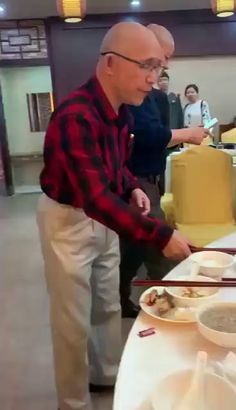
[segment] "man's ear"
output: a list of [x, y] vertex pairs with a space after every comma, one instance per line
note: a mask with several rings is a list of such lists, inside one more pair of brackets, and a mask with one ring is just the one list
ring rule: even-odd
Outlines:
[[114, 59], [112, 55], [108, 55], [106, 61], [106, 70], [109, 75], [113, 75], [113, 69], [114, 63]]

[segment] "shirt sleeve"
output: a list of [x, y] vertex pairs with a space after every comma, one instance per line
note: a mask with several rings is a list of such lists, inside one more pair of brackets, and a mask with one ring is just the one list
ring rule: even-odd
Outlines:
[[104, 169], [100, 147], [97, 141], [97, 130], [98, 124], [76, 115], [67, 115], [59, 119], [60, 139], [59, 143], [60, 148], [58, 156], [66, 174], [75, 193], [75, 197], [76, 207], [83, 209], [87, 215], [115, 231], [120, 235], [136, 240], [147, 241], [154, 242], [161, 250], [165, 247], [173, 233], [173, 229], [161, 221], [150, 217], [145, 217], [131, 207], [117, 195], [112, 192], [109, 187], [109, 182]]
[[126, 196], [128, 196], [129, 197], [134, 189], [141, 188], [137, 178], [133, 176], [133, 175], [125, 165], [123, 168], [123, 170], [124, 188]]
[[211, 118], [211, 116], [210, 112], [209, 105], [206, 101], [203, 101], [202, 104], [202, 115], [203, 125], [205, 125]]

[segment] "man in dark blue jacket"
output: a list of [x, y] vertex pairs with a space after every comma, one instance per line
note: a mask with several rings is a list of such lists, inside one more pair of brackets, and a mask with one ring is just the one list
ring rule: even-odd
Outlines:
[[[202, 142], [208, 131], [201, 128], [191, 128], [171, 130], [168, 124], [169, 106], [166, 94], [159, 90], [153, 89], [150, 94], [146, 97], [142, 105], [137, 107], [132, 106], [130, 109], [134, 118], [134, 134], [132, 154], [128, 165], [133, 174], [138, 177], [139, 181], [150, 200], [151, 204], [151, 215], [164, 219], [164, 214], [160, 206], [160, 197], [159, 186], [160, 176], [164, 174], [166, 163], [166, 151], [167, 147], [173, 146], [186, 142], [198, 145]], [[150, 246], [144, 246], [144, 244], [137, 244], [122, 238], [121, 242], [120, 287], [122, 314], [123, 317], [136, 317], [138, 310], [130, 299], [130, 295], [131, 281], [136, 274], [140, 266], [144, 263], [147, 269], [148, 277], [161, 279], [173, 266], [173, 263], [167, 259]], [[151, 24], [150, 29], [152, 29], [163, 49], [166, 57], [166, 64], [168, 67], [168, 60], [173, 53], [174, 49], [174, 40], [170, 33], [163, 27]]]
[[[139, 177], [139, 181], [149, 198], [151, 203], [151, 212], [153, 216], [164, 219], [164, 214], [160, 207], [159, 183], [160, 179], [160, 175], [164, 174], [166, 163], [166, 148], [170, 141], [172, 136], [171, 131], [168, 126], [163, 125], [162, 121], [168, 122], [169, 105], [166, 94], [158, 90], [153, 89], [151, 93], [140, 107], [129, 107], [134, 117], [134, 141], [132, 153], [129, 163], [129, 168], [135, 175]], [[173, 263], [165, 258], [152, 247], [146, 247], [142, 244], [138, 245], [125, 239], [121, 239], [120, 289], [122, 313], [123, 317], [135, 317], [137, 313], [137, 309], [130, 299], [130, 284], [137, 271], [144, 261], [144, 263], [151, 278], [160, 278], [172, 268]], [[162, 119], [160, 110], [157, 105], [162, 106]]]
[[153, 89], [150, 94], [146, 98], [141, 106], [137, 107], [131, 106], [130, 110], [134, 118], [134, 134], [135, 138], [132, 153], [129, 164], [129, 168], [135, 175], [140, 177], [157, 176], [161, 175], [165, 171], [166, 163], [166, 149], [172, 138], [172, 132], [169, 127], [169, 104], [166, 94], [159, 90]]

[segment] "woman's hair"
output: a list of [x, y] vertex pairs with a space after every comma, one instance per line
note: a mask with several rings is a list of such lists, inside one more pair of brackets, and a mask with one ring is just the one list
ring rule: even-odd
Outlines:
[[193, 88], [196, 92], [198, 94], [199, 93], [199, 89], [197, 85], [195, 84], [190, 84], [186, 86], [185, 91], [185, 97], [189, 88]]
[[163, 71], [160, 76], [160, 78], [165, 78], [169, 79], [169, 76], [167, 72], [165, 71]]

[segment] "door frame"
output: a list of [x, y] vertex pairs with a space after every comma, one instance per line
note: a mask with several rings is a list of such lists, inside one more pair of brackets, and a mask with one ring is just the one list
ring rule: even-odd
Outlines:
[[9, 149], [7, 132], [6, 128], [6, 124], [4, 112], [4, 107], [2, 95], [1, 84], [0, 85], [0, 154], [3, 167], [3, 171], [4, 175], [3, 184], [1, 180], [0, 183], [0, 194], [7, 195], [9, 196], [14, 194], [14, 189], [12, 173], [11, 160]]

